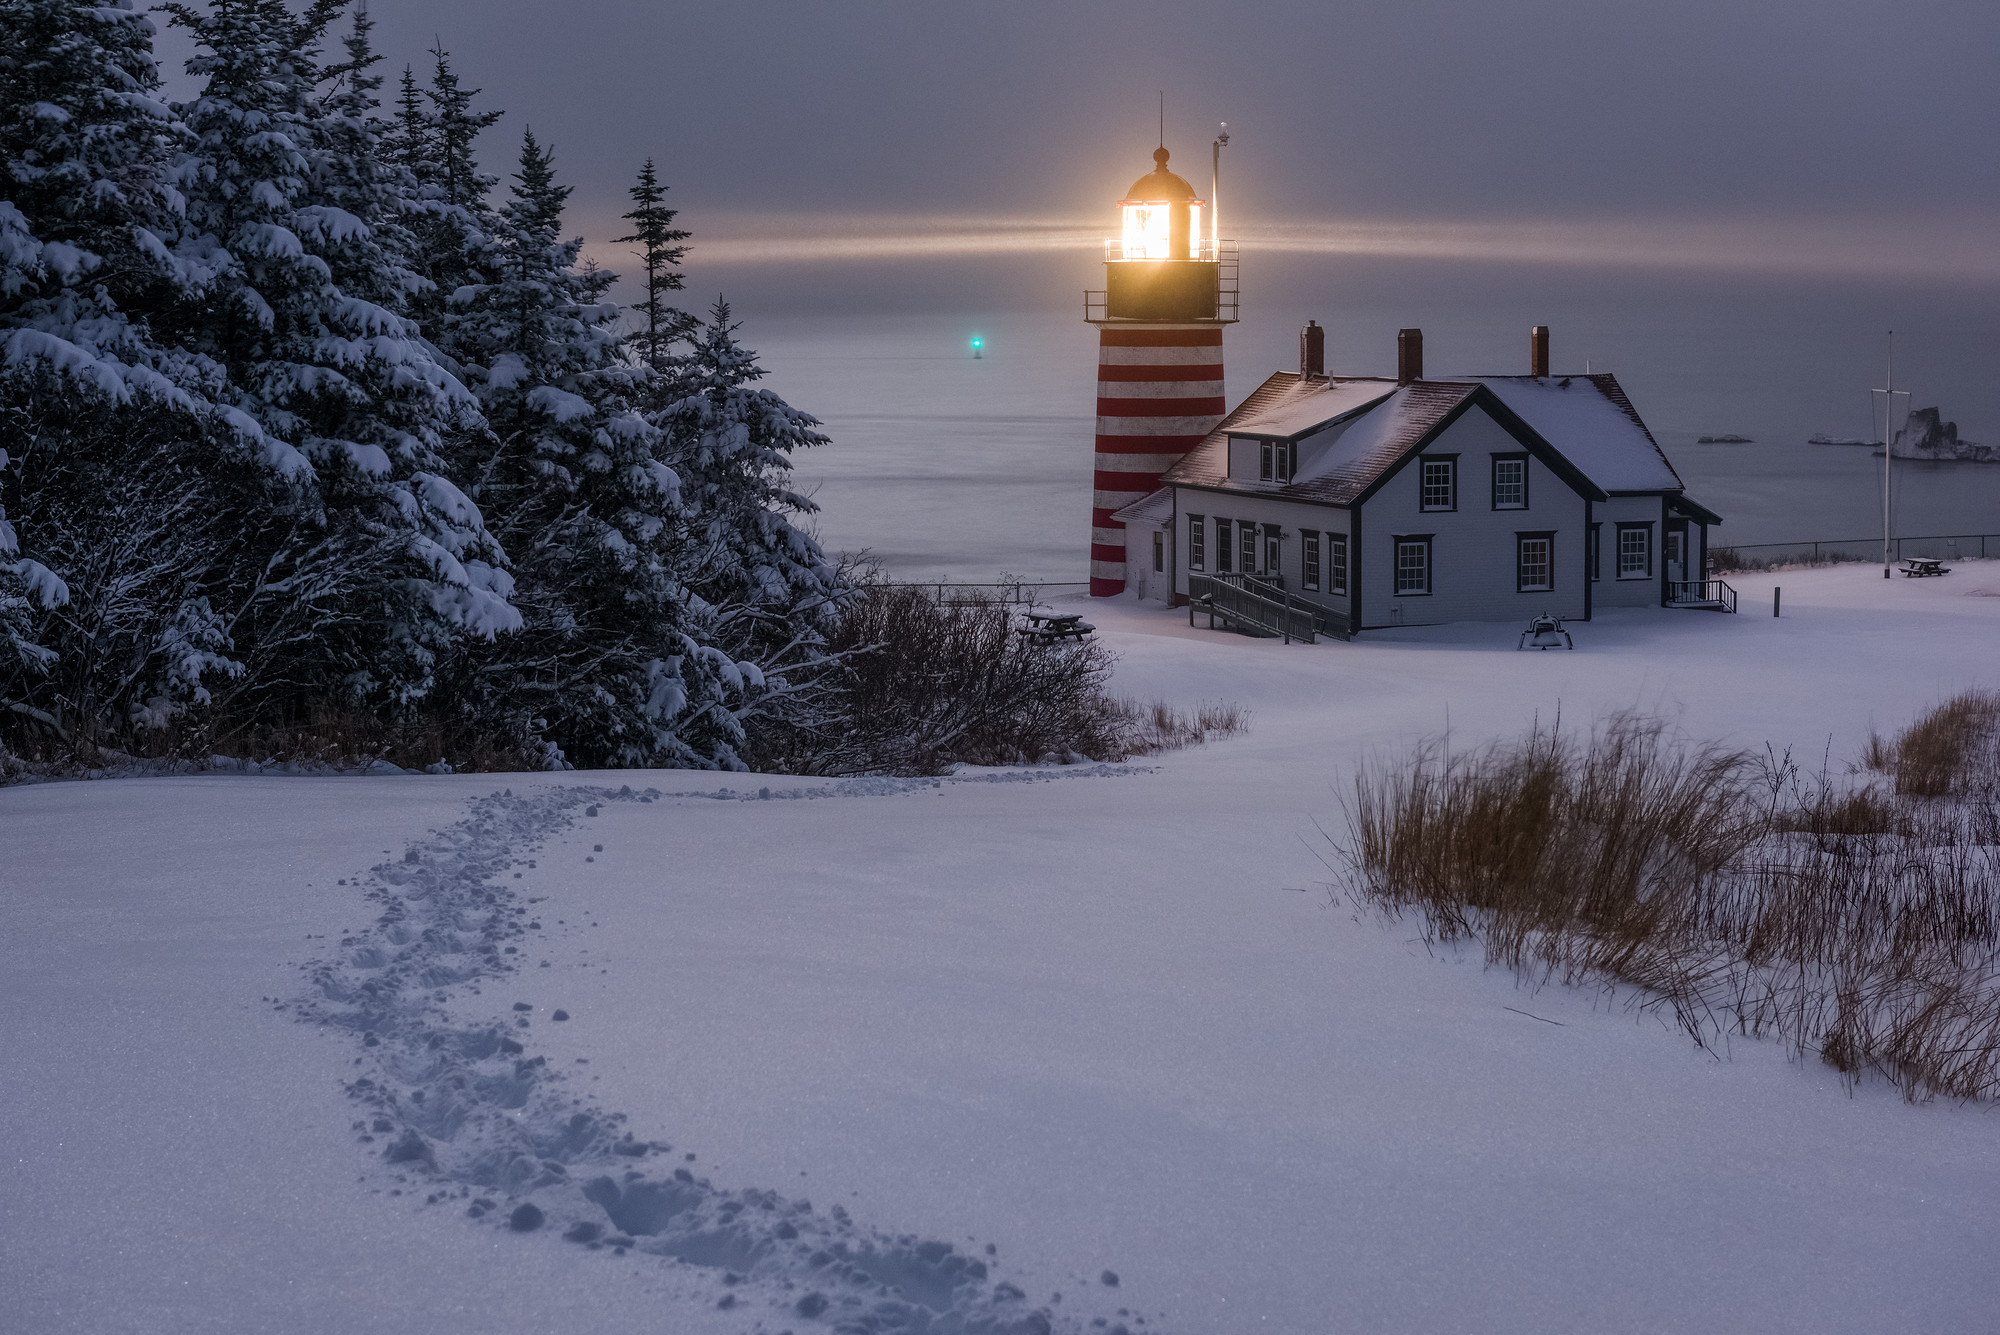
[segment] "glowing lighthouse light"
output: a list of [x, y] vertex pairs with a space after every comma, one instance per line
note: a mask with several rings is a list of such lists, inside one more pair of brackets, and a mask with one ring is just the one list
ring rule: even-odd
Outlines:
[[973, 336], [970, 341], [972, 355], [974, 359], [980, 359], [983, 355], [983, 338], [977, 336]]
[[[1121, 246], [1123, 257], [1127, 261], [1201, 258], [1199, 251], [1203, 240], [1201, 219], [1202, 201], [1196, 200], [1180, 205], [1169, 202], [1127, 201], [1120, 205], [1123, 218]], [[1190, 224], [1177, 254], [1173, 239], [1176, 209], [1185, 207]]]

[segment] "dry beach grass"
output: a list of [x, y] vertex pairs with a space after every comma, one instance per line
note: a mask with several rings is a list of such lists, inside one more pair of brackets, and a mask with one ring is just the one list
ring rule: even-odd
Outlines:
[[1889, 784], [1802, 776], [1789, 759], [1687, 741], [1653, 718], [1618, 715], [1583, 737], [1544, 727], [1517, 741], [1457, 756], [1436, 742], [1401, 760], [1366, 767], [1356, 780], [1342, 853], [1348, 882], [1362, 900], [1393, 913], [1417, 913], [1432, 941], [1482, 940], [1487, 958], [1537, 982], [1631, 984], [1704, 1047], [1718, 1048], [1732, 1035], [1773, 1035], [1853, 1077], [1876, 1072], [1912, 1099], [2000, 1097], [2000, 800], [1995, 742], [2000, 703], [1988, 694], [1949, 700], [1868, 757]]

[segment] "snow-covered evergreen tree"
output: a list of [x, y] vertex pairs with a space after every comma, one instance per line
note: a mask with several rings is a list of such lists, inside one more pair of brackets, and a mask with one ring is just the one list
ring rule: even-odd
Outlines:
[[758, 662], [770, 676], [811, 659], [829, 613], [846, 585], [813, 536], [794, 520], [817, 511], [813, 501], [791, 487], [792, 452], [827, 443], [817, 420], [754, 383], [766, 375], [754, 352], [741, 345], [729, 305], [719, 297], [692, 337], [682, 371], [686, 394], [659, 417], [671, 443], [667, 457], [679, 476], [690, 517], [683, 567], [688, 584], [708, 609], [721, 647], [732, 655]]
[[200, 95], [178, 109], [191, 136], [173, 165], [187, 217], [175, 254], [211, 272], [203, 298], [162, 315], [181, 343], [227, 367], [229, 403], [272, 435], [295, 443], [312, 463], [312, 483], [260, 521], [267, 570], [227, 612], [231, 631], [250, 661], [249, 692], [268, 684], [271, 708], [287, 707], [276, 692], [341, 693], [350, 706], [394, 707], [426, 693], [437, 654], [457, 633], [490, 637], [518, 626], [501, 557], [474, 504], [446, 477], [439, 451], [449, 433], [477, 416], [477, 404], [398, 307], [417, 284], [384, 234], [402, 222], [395, 175], [378, 162], [365, 26], [359, 30], [333, 96], [322, 98], [319, 43], [346, 0], [316, 0], [296, 16], [279, 0], [215, 0], [206, 14], [177, 3], [163, 7], [200, 47], [188, 70], [205, 81]]
[[192, 287], [202, 275], [177, 266], [167, 250], [178, 224], [178, 195], [165, 183], [166, 156], [182, 128], [157, 97], [158, 75], [152, 52], [153, 23], [125, 0], [95, 5], [66, 0], [0, 0], [0, 105], [0, 312], [0, 364], [15, 374], [37, 367], [57, 372], [79, 388], [123, 402], [135, 394], [194, 408], [184, 390], [204, 388], [212, 366], [162, 353], [136, 321], [132, 311]]
[[127, 745], [139, 728], [159, 728], [240, 670], [212, 595], [230, 580], [232, 548], [219, 534], [232, 509], [256, 507], [263, 492], [310, 471], [301, 455], [216, 398], [224, 383], [216, 363], [157, 341], [144, 318], [161, 305], [198, 300], [205, 270], [180, 263], [168, 248], [180, 224], [178, 195], [166, 182], [167, 157], [183, 129], [158, 99], [152, 23], [124, 0], [89, 5], [62, 0], [0, 0], [0, 294], [0, 733], [29, 719], [41, 731], [16, 741], [88, 755], [99, 744]]
[[622, 217], [633, 225], [631, 234], [616, 239], [618, 244], [637, 244], [642, 268], [643, 299], [633, 310], [640, 324], [634, 338], [638, 358], [656, 373], [656, 392], [666, 401], [673, 397], [679, 370], [675, 347], [692, 332], [697, 323], [689, 314], [669, 304], [668, 294], [685, 288], [681, 266], [691, 233], [674, 225], [678, 211], [665, 205], [666, 187], [659, 183], [654, 162], [648, 158], [630, 192], [634, 207]]
[[414, 71], [405, 67], [394, 117], [381, 142], [383, 159], [407, 173], [413, 184], [409, 225], [413, 240], [408, 263], [426, 286], [416, 294], [409, 311], [429, 333], [438, 332], [452, 292], [477, 280], [476, 258], [486, 245], [496, 221], [486, 201], [497, 179], [480, 171], [474, 153], [476, 137], [502, 117], [498, 110], [475, 111], [472, 103], [481, 90], [462, 88], [448, 52], [441, 44], [432, 49], [433, 65], [428, 89], [420, 89]]
[[576, 268], [581, 241], [562, 236], [562, 213], [569, 190], [556, 182], [552, 155], [528, 132], [511, 192], [481, 262], [485, 280], [457, 292], [441, 338], [481, 401], [491, 435], [459, 460], [459, 472], [515, 560], [516, 600], [527, 621], [522, 633], [474, 653], [461, 691], [469, 709], [508, 719], [521, 743], [550, 747], [550, 757], [580, 764], [733, 765], [742, 733], [736, 711], [761, 682], [711, 646], [674, 567], [681, 509], [679, 479], [659, 458], [661, 433], [634, 408], [652, 373], [624, 357], [617, 306], [600, 300], [605, 282]]

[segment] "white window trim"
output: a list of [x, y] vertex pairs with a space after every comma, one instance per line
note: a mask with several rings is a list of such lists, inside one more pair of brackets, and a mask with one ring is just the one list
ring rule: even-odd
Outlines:
[[[1529, 477], [1528, 456], [1524, 454], [1492, 456], [1491, 509], [1498, 511], [1524, 511], [1529, 509]], [[1518, 464], [1521, 470], [1520, 483], [1520, 500], [1516, 502], [1503, 502], [1499, 500], [1499, 472], [1503, 464]]]
[[[1393, 535], [1392, 588], [1396, 597], [1424, 597], [1433, 595], [1435, 583], [1434, 560], [1434, 534], [1418, 535]], [[1404, 588], [1401, 557], [1405, 545], [1421, 547], [1424, 553], [1423, 573], [1425, 586], [1420, 590]]]
[[[1459, 482], [1458, 455], [1432, 456], [1419, 455], [1418, 462], [1419, 511], [1425, 513], [1449, 513], [1458, 510]], [[1441, 466], [1448, 470], [1450, 499], [1448, 504], [1432, 504], [1426, 501], [1425, 494], [1428, 489], [1426, 476], [1433, 466]]]
[[[1620, 581], [1648, 580], [1654, 577], [1655, 544], [1653, 523], [1619, 522], [1615, 531], [1614, 559], [1616, 563], [1616, 579]], [[1624, 538], [1626, 534], [1634, 532], [1643, 533], [1645, 537], [1645, 565], [1643, 570], [1628, 573], [1625, 568]]]
[[[1517, 593], [1536, 593], [1553, 592], [1555, 588], [1555, 536], [1553, 532], [1535, 531], [1516, 533], [1516, 559]], [[1540, 542], [1548, 544], [1544, 564], [1546, 574], [1544, 583], [1532, 586], [1525, 581], [1525, 547], [1528, 542]]]

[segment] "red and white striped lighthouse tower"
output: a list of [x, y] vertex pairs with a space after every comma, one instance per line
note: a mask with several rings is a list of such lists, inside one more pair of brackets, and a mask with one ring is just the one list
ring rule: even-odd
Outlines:
[[1106, 243], [1106, 289], [1086, 294], [1086, 319], [1100, 329], [1090, 576], [1091, 596], [1121, 594], [1126, 582], [1126, 530], [1112, 513], [1158, 489], [1161, 475], [1212, 431], [1225, 413], [1222, 331], [1236, 320], [1236, 248], [1215, 236], [1214, 215], [1185, 180], [1167, 170], [1168, 149], [1154, 152], [1156, 169], [1136, 182], [1120, 205], [1121, 237]]

